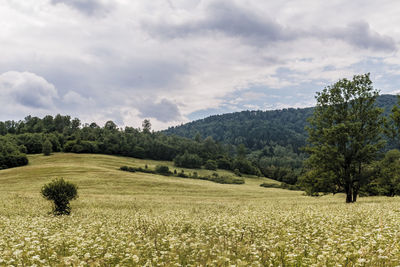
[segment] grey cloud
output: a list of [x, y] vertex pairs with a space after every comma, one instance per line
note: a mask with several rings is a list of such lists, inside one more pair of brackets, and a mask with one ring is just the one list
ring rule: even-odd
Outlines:
[[181, 119], [181, 115], [177, 105], [170, 101], [166, 99], [162, 99], [159, 103], [155, 103], [150, 101], [145, 101], [144, 103], [140, 104], [138, 108], [140, 113], [138, 114], [142, 118], [154, 118], [162, 122], [168, 122], [175, 121]]
[[378, 51], [384, 51], [391, 52], [397, 50], [396, 44], [394, 40], [390, 36], [381, 35], [371, 29], [368, 23], [364, 22], [351, 23], [347, 27], [340, 29], [333, 30], [327, 35], [334, 38], [341, 39], [357, 47], [365, 49], [370, 49]]
[[1, 92], [4, 97], [9, 99], [9, 101], [13, 101], [17, 104], [24, 105], [22, 106], [38, 109], [46, 109], [54, 107], [54, 101], [58, 96], [56, 88], [51, 84], [41, 77], [33, 73], [25, 72], [20, 72], [10, 71], [0, 75], [0, 86]]
[[295, 39], [300, 34], [291, 30], [267, 18], [261, 18], [255, 13], [237, 6], [231, 2], [218, 2], [208, 6], [206, 10], [207, 15], [205, 19], [190, 22], [183, 24], [173, 24], [163, 21], [157, 23], [147, 22], [142, 25], [152, 34], [166, 38], [181, 38], [193, 35], [208, 33], [221, 33], [233, 37], [241, 38], [246, 41], [258, 46], [263, 46], [273, 42], [291, 40]]
[[92, 15], [106, 12], [107, 8], [106, 6], [99, 1], [95, 0], [51, 0], [51, 3], [55, 5], [58, 4], [62, 3], [79, 11], [87, 15]]
[[155, 37], [172, 38], [183, 38], [206, 33], [221, 33], [227, 36], [240, 38], [243, 42], [258, 46], [264, 46], [274, 42], [285, 41], [291, 41], [305, 37], [309, 37], [319, 39], [334, 39], [341, 40], [355, 47], [363, 49], [371, 49], [377, 51], [391, 52], [397, 50], [396, 44], [392, 37], [379, 34], [371, 29], [368, 23], [364, 22], [359, 22], [350, 24], [344, 27], [330, 28], [302, 29], [292, 25], [286, 26], [280, 24], [267, 17], [259, 17], [256, 12], [238, 6], [231, 2], [217, 2], [208, 6], [206, 10], [206, 17], [198, 20], [193, 20], [183, 24], [172, 24], [167, 21], [147, 22], [142, 26]]

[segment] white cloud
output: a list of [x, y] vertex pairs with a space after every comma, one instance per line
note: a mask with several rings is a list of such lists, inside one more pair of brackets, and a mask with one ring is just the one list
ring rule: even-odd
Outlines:
[[14, 118], [14, 114], [23, 115], [28, 115], [27, 113], [23, 114], [22, 112], [26, 112], [38, 114], [44, 114], [47, 112], [52, 112], [55, 108], [55, 101], [58, 97], [57, 91], [54, 85], [50, 83], [43, 78], [33, 73], [27, 72], [8, 71], [0, 75], [0, 99], [1, 107], [0, 105], [1, 114], [6, 114], [10, 115]]

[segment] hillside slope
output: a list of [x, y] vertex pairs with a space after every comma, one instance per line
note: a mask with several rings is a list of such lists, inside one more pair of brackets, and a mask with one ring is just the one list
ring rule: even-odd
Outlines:
[[[192, 138], [198, 133], [203, 137], [211, 136], [214, 140], [228, 144], [238, 145], [243, 143], [246, 147], [252, 150], [258, 150], [262, 149], [266, 146], [272, 146], [277, 144], [284, 147], [291, 146], [296, 153], [301, 147], [305, 145], [307, 134], [304, 128], [307, 124], [307, 118], [313, 114], [313, 108], [289, 108], [289, 109], [266, 111], [245, 111], [211, 116], [204, 119], [198, 120], [179, 126], [169, 128], [163, 132], [167, 134], [173, 134], [185, 137]], [[377, 100], [377, 106], [385, 109], [385, 114], [389, 113], [392, 107], [397, 101], [396, 95], [380, 95]]]

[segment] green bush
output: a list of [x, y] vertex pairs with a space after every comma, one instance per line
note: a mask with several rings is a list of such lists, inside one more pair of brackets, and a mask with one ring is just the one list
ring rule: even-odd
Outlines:
[[279, 183], [273, 183], [265, 182], [259, 185], [262, 187], [271, 188], [277, 188], [290, 190], [297, 191], [302, 191], [301, 187], [300, 187], [297, 185], [293, 185], [282, 182], [278, 184]]
[[184, 170], [180, 170], [182, 171], [176, 175], [179, 177], [184, 178], [188, 178], [189, 176], [184, 173]]
[[165, 175], [169, 175], [172, 174], [170, 171], [168, 166], [162, 165], [157, 165], [155, 169], [155, 172], [159, 174]]
[[260, 184], [261, 187], [272, 188], [281, 188], [281, 184], [275, 183], [263, 182], [265, 183]]
[[46, 139], [43, 144], [42, 147], [42, 152], [45, 156], [49, 156], [51, 154], [52, 150], [52, 143], [47, 139]]
[[234, 171], [235, 175], [241, 177], [242, 176], [239, 170], [240, 169], [234, 169]]
[[56, 179], [49, 183], [44, 185], [41, 190], [41, 193], [43, 197], [54, 202], [53, 213], [56, 215], [69, 215], [71, 209], [68, 201], [78, 198], [77, 191], [77, 186], [70, 182], [64, 181], [63, 177], [58, 179]]
[[217, 170], [217, 168], [218, 166], [216, 161], [212, 160], [207, 160], [204, 166], [206, 168], [204, 169], [213, 170]]

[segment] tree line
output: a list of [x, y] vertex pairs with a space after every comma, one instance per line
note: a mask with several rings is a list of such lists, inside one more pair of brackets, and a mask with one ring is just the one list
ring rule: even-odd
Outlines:
[[1, 156], [0, 167], [6, 168], [24, 165], [28, 162], [25, 154], [43, 153], [48, 154], [52, 152], [95, 153], [126, 156], [131, 157], [174, 161], [176, 165], [182, 167], [199, 168], [203, 166], [213, 169], [218, 168], [231, 170], [247, 174], [260, 174], [258, 168], [241, 155], [237, 155], [237, 150], [236, 146], [225, 145], [215, 141], [211, 136], [203, 139], [200, 135], [196, 140], [188, 138], [151, 131], [151, 124], [149, 120], [143, 120], [142, 129], [130, 127], [120, 128], [112, 121], [107, 121], [102, 128], [95, 123], [83, 123], [77, 118], [72, 119], [70, 116], [57, 114], [55, 117], [48, 115], [42, 118], [27, 116], [24, 120], [0, 122], [0, 136], [2, 141], [0, 147]]

